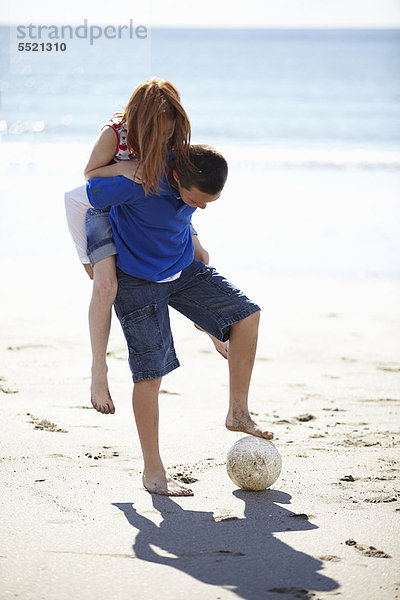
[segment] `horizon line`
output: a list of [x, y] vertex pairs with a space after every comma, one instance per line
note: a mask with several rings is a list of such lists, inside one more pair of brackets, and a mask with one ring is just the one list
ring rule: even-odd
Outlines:
[[[271, 29], [290, 30], [380, 30], [384, 29], [396, 31], [400, 29], [400, 22], [397, 24], [379, 24], [375, 25], [353, 24], [344, 25], [334, 24], [313, 24], [301, 25], [267, 24], [263, 25], [255, 24], [249, 24], [245, 25], [239, 24], [231, 24], [227, 25], [219, 24], [204, 25], [190, 24], [169, 24], [167, 25], [138, 23], [134, 23], [135, 27], [141, 25], [153, 29], [185, 29], [208, 30], [246, 30], [250, 29], [261, 30]], [[0, 17], [0, 26], [12, 27], [21, 26], [27, 26], [30, 24], [37, 26], [37, 23], [20, 21], [17, 23], [3, 22]], [[67, 26], [65, 22], [61, 23], [56, 21], [48, 22], [41, 20], [40, 23], [49, 26]], [[85, 19], [93, 24], [107, 26], [112, 21], [100, 21]], [[83, 19], [80, 21], [70, 21], [68, 25], [73, 26], [82, 26]]]

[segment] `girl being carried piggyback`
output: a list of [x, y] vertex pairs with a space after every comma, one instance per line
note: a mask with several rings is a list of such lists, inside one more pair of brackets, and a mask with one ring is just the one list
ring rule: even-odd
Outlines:
[[[191, 168], [188, 156], [190, 137], [190, 121], [180, 102], [179, 93], [171, 83], [163, 79], [152, 78], [139, 86], [134, 92], [123, 113], [116, 114], [103, 128], [95, 144], [85, 170], [85, 178], [123, 176], [143, 185], [146, 193], [156, 191], [166, 166], [168, 155], [173, 151], [177, 162], [184, 168]], [[117, 283], [115, 257], [116, 249], [107, 209], [93, 209], [87, 199], [85, 187], [81, 186], [65, 194], [65, 201], [68, 225], [80, 259], [93, 282], [93, 292], [89, 310], [89, 325], [92, 355], [91, 402], [95, 409], [105, 414], [114, 413], [115, 409], [109, 390], [107, 372], [106, 353], [111, 323], [111, 311], [117, 292]], [[192, 236], [195, 252], [195, 259], [208, 263], [208, 255], [199, 242], [196, 232], [192, 229]], [[210, 336], [218, 352], [227, 358], [227, 345]]]

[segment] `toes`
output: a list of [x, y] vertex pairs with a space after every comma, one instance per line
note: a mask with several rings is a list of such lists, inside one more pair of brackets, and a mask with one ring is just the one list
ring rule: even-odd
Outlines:
[[176, 481], [172, 479], [168, 479], [167, 481], [161, 483], [161, 485], [153, 481], [148, 483], [143, 477], [143, 485], [146, 490], [150, 493], [167, 496], [193, 496], [194, 494], [191, 488], [183, 487]]
[[274, 438], [273, 432], [261, 430], [259, 426], [255, 422], [250, 420], [251, 421], [239, 421], [234, 424], [227, 422], [225, 423], [227, 428], [232, 431], [237, 431], [265, 439], [269, 440]]
[[115, 408], [112, 401], [110, 396], [109, 395], [108, 399], [103, 402], [97, 403], [92, 397], [91, 399], [91, 403], [93, 407], [96, 411], [101, 413], [104, 414], [114, 414], [115, 412]]

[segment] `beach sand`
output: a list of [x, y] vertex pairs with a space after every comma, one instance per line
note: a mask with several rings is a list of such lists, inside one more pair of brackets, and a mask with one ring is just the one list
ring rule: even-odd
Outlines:
[[[1, 489], [1, 598], [113, 600], [194, 598], [204, 600], [263, 599], [267, 600], [341, 598], [348, 600], [391, 600], [400, 597], [399, 548], [400, 498], [397, 475], [400, 384], [399, 331], [400, 285], [399, 281], [298, 279], [271, 278], [250, 286], [252, 295], [263, 307], [259, 347], [254, 373], [250, 404], [255, 419], [276, 433], [275, 443], [283, 458], [282, 475], [270, 490], [250, 493], [237, 489], [225, 472], [227, 449], [242, 435], [229, 432], [223, 426], [227, 405], [227, 366], [206, 337], [178, 315], [172, 316], [175, 340], [182, 367], [163, 379], [161, 397], [161, 444], [164, 461], [174, 476], [190, 483], [196, 495], [190, 498], [166, 498], [148, 494], [141, 486], [141, 453], [131, 413], [131, 384], [124, 339], [115, 318], [109, 349], [110, 382], [117, 414], [107, 416], [96, 413], [89, 404], [89, 350], [86, 315], [91, 286], [77, 263], [7, 258], [1, 260], [3, 286], [0, 333]], [[235, 281], [246, 290], [249, 281]]]

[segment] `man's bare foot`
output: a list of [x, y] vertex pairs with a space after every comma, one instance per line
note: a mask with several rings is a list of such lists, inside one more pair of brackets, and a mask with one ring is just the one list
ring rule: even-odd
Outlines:
[[92, 376], [91, 391], [91, 402], [94, 408], [99, 412], [106, 414], [115, 414], [115, 409], [108, 387], [107, 380], [99, 380]]
[[148, 478], [144, 473], [142, 479], [145, 489], [151, 493], [169, 496], [194, 496], [193, 491], [185, 485], [171, 478], [165, 472], [162, 474], [156, 474]]
[[204, 330], [196, 324], [195, 325], [195, 326], [198, 330], [203, 332], [207, 334], [210, 338], [214, 345], [218, 353], [220, 353], [226, 360], [228, 357], [229, 345], [229, 341], [223, 342], [219, 340], [215, 337], [209, 333]]
[[234, 416], [228, 413], [225, 423], [226, 427], [231, 431], [236, 431], [246, 433], [251, 435], [269, 440], [273, 439], [274, 435], [272, 432], [262, 430], [251, 418], [248, 414], [241, 414], [238, 416]]

